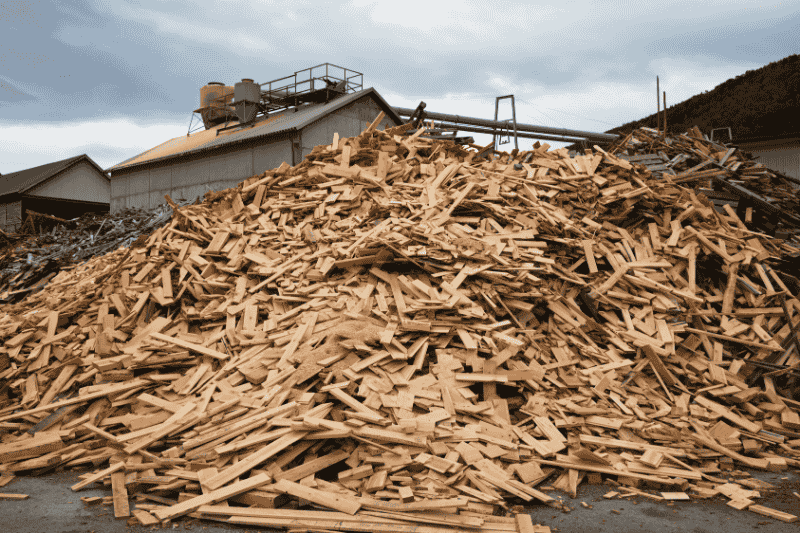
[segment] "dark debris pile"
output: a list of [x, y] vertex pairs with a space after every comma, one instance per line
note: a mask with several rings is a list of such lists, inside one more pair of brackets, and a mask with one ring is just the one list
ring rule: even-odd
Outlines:
[[73, 220], [64, 220], [40, 215], [29, 218], [20, 233], [7, 235], [0, 243], [0, 301], [7, 302], [19, 301], [29, 293], [42, 287], [60, 271], [82, 263], [95, 256], [104, 255], [122, 247], [128, 247], [142, 235], [148, 235], [170, 221], [173, 210], [166, 205], [150, 210], [130, 208], [116, 214], [104, 214], [90, 213]]

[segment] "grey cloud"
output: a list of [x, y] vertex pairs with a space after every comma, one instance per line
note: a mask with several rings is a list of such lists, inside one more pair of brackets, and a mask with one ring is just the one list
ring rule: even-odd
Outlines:
[[445, 11], [443, 2], [412, 2], [402, 8], [382, 2], [221, 1], [85, 0], [27, 1], [6, 0], [0, 6], [0, 111], [4, 120], [81, 121], [94, 118], [127, 117], [141, 121], [186, 120], [197, 105], [199, 87], [210, 80], [232, 83], [245, 76], [264, 82], [327, 61], [363, 72], [365, 85], [385, 87], [407, 99], [429, 99], [450, 94], [467, 94], [490, 102], [499, 93], [492, 77], [525, 91], [524, 98], [563, 93], [590, 93], [602, 83], [634, 87], [653, 83], [652, 63], [663, 58], [686, 59], [696, 66], [753, 68], [797, 52], [797, 32], [800, 28], [800, 14], [783, 4], [763, 7], [757, 2], [703, 2], [675, 0], [656, 3], [571, 1], [548, 5], [500, 0], [490, 3], [461, 1], [453, 14]]

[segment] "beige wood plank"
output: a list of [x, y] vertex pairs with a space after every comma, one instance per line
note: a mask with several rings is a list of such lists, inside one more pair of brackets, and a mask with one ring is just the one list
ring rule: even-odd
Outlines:
[[125, 484], [125, 473], [120, 471], [110, 474], [112, 488], [114, 512], [115, 518], [126, 518], [131, 516], [128, 498], [128, 493]]
[[328, 508], [352, 515], [353, 515], [361, 508], [361, 504], [357, 499], [341, 495], [333, 494], [310, 488], [284, 479], [279, 481], [273, 486], [273, 490], [284, 493], [313, 502]]
[[271, 479], [265, 472], [239, 482], [190, 499], [180, 503], [164, 508], [153, 511], [153, 514], [160, 520], [172, 519], [189, 513], [204, 505], [208, 505], [219, 502], [248, 491], [265, 485], [269, 483]]

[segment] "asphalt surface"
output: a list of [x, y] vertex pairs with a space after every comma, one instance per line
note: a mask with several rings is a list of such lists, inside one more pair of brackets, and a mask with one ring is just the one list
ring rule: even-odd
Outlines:
[[[727, 498], [719, 496], [711, 499], [670, 502], [657, 502], [641, 496], [624, 499], [604, 499], [603, 495], [618, 488], [608, 485], [593, 485], [581, 484], [575, 500], [557, 489], [548, 493], [562, 502], [570, 511], [566, 512], [544, 506], [534, 506], [525, 509], [533, 516], [533, 523], [550, 526], [552, 530], [566, 533], [605, 532], [612, 533], [645, 532], [740, 533], [756, 531], [762, 533], [800, 531], [800, 522], [788, 524], [747, 511], [739, 511], [726, 505]], [[19, 533], [135, 533], [162, 529], [158, 526], [129, 525], [127, 520], [114, 518], [112, 505], [88, 505], [81, 501], [81, 496], [111, 496], [111, 489], [94, 485], [75, 494], [69, 487], [78, 481], [77, 471], [34, 477], [20, 477], [0, 490], [4, 493], [22, 493], [31, 496], [25, 501], [0, 501], [0, 531]], [[800, 491], [800, 476], [796, 470], [780, 473], [753, 472], [754, 477], [775, 485], [776, 490], [763, 494], [755, 503], [794, 514], [800, 514], [800, 500], [791, 493]], [[234, 527], [217, 522], [189, 518], [167, 525], [166, 529], [172, 531], [196, 531], [206, 533], [245, 531], [270, 531], [265, 529]], [[131, 509], [135, 508], [136, 500], [131, 498]], [[590, 508], [582, 507], [584, 501]]]
[[[686, 501], [654, 501], [643, 496], [621, 499], [604, 499], [603, 495], [613, 490], [624, 493], [625, 489], [606, 485], [588, 485], [584, 483], [578, 489], [577, 498], [573, 499], [561, 491], [548, 492], [552, 497], [562, 500], [571, 511], [563, 512], [541, 506], [527, 509], [536, 523], [549, 526], [552, 530], [567, 533], [597, 532], [602, 533], [638, 533], [647, 532], [670, 533], [678, 532], [705, 533], [743, 533], [748, 532], [769, 533], [800, 531], [800, 522], [787, 523], [766, 517], [747, 510], [741, 511], [727, 505], [728, 498], [720, 496], [705, 500], [693, 499]], [[750, 472], [754, 477], [776, 486], [771, 493], [761, 492], [762, 497], [753, 501], [757, 504], [800, 516], [800, 500], [791, 493], [800, 491], [800, 473], [794, 470], [778, 473]], [[593, 508], [582, 507], [582, 501]], [[715, 474], [715, 476], [725, 479], [725, 475]]]

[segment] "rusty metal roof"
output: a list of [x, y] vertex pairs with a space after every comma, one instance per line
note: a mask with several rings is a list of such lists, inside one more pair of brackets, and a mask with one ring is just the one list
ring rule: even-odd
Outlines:
[[301, 129], [331, 113], [349, 104], [366, 97], [373, 98], [386, 114], [398, 124], [402, 124], [402, 119], [372, 87], [365, 90], [340, 97], [327, 103], [291, 108], [275, 114], [262, 117], [253, 126], [217, 132], [225, 126], [221, 125], [186, 136], [177, 137], [107, 169], [112, 175], [115, 171], [126, 170], [142, 164], [165, 161], [173, 158], [210, 151], [223, 147], [267, 137]]

